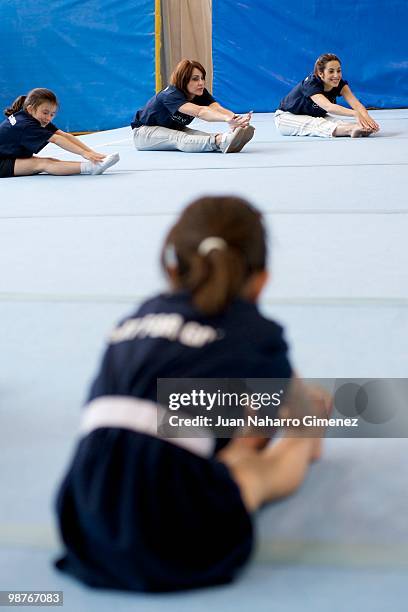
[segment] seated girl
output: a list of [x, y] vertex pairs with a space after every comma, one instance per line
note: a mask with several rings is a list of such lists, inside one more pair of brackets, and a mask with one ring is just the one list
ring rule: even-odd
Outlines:
[[[26, 176], [38, 174], [43, 172], [51, 175], [101, 174], [108, 168], [119, 161], [119, 155], [115, 153], [108, 156], [95, 152], [74, 136], [59, 129], [52, 122], [59, 106], [57, 98], [52, 91], [42, 88], [35, 88], [25, 96], [19, 96], [10, 107], [3, 111], [7, 118], [0, 125], [0, 177]], [[66, 150], [81, 156], [88, 161], [84, 162], [64, 161], [48, 157], [37, 157], [35, 154], [42, 150], [49, 143], [53, 143]]]
[[[345, 136], [356, 137], [367, 136], [379, 130], [379, 126], [352, 92], [347, 81], [342, 78], [342, 70], [339, 58], [333, 54], [323, 54], [316, 60], [313, 73], [309, 75], [301, 82], [296, 85], [292, 90], [281, 102], [275, 114], [275, 125], [281, 134], [287, 136], [303, 136], [336, 137]], [[328, 115], [328, 114], [354, 118], [354, 122], [344, 122]], [[347, 108], [337, 103], [337, 96], [343, 96], [351, 108]]]
[[[81, 438], [59, 492], [57, 507], [60, 527], [66, 551], [56, 566], [91, 586], [142, 591], [172, 591], [230, 582], [250, 557], [254, 542], [253, 515], [260, 506], [296, 491], [304, 479], [310, 463], [321, 455], [319, 438], [285, 436], [268, 448], [264, 437], [217, 437], [204, 427], [181, 437], [171, 437], [158, 426], [165, 408], [157, 403], [157, 378], [278, 378], [298, 389], [300, 384], [293, 375], [282, 327], [261, 315], [256, 304], [266, 281], [266, 236], [260, 213], [245, 201], [234, 197], [203, 197], [186, 208], [169, 233], [164, 244], [162, 262], [172, 290], [148, 300], [113, 330], [82, 416]], [[323, 393], [316, 391], [311, 403], [325, 401]], [[298, 409], [309, 388], [299, 399], [294, 392], [294, 404]]]
[[[139, 150], [177, 150], [187, 152], [211, 152], [234, 153], [239, 152], [253, 136], [254, 128], [250, 125], [251, 113], [242, 116], [222, 107], [205, 88], [206, 71], [199, 62], [184, 59], [176, 67], [171, 76], [170, 85], [151, 98], [142, 109], [138, 110], [132, 123], [135, 147]], [[232, 131], [221, 133], [207, 133], [187, 127], [196, 117], [209, 122], [227, 122]]]

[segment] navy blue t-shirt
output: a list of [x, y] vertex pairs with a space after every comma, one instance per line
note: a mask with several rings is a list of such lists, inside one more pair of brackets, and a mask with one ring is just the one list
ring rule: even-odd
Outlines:
[[25, 111], [21, 110], [16, 113], [9, 116], [0, 124], [0, 159], [15, 158], [30, 158], [34, 154], [42, 150], [48, 143], [50, 138], [58, 129], [54, 124], [50, 123], [44, 127], [41, 126], [40, 122]]
[[288, 348], [283, 335], [283, 329], [278, 324], [263, 317], [255, 304], [239, 299], [233, 302], [227, 311], [217, 316], [207, 317], [195, 310], [188, 293], [180, 293], [160, 295], [146, 302], [132, 315], [119, 324], [113, 331], [98, 375], [91, 388], [89, 401], [105, 395], [132, 396], [157, 402], [157, 378], [272, 378], [287, 379], [291, 377], [292, 370], [287, 354]]
[[[217, 460], [200, 457], [165, 440], [117, 426], [97, 428], [81, 439], [69, 470], [61, 486], [57, 507], [62, 536], [67, 549], [57, 566], [93, 586], [144, 591], [169, 591], [229, 582], [248, 558], [253, 545], [252, 523], [241, 497], [239, 489], [226, 466]], [[132, 315], [126, 318], [112, 331], [100, 370], [90, 392], [90, 400], [105, 396], [129, 396], [156, 401], [157, 377], [242, 378], [289, 378], [292, 372], [281, 327], [260, 315], [257, 305], [238, 299], [221, 315], [208, 317], [195, 310], [188, 293], [180, 292], [158, 296], [146, 302]], [[214, 453], [229, 441], [218, 439]], [[109, 397], [113, 411], [116, 402]]]
[[145, 125], [152, 126], [160, 126], [178, 130], [189, 124], [193, 121], [193, 117], [177, 111], [184, 104], [189, 102], [201, 106], [208, 106], [216, 101], [206, 88], [202, 94], [189, 100], [184, 92], [172, 85], [170, 85], [149, 100], [144, 108], [137, 111], [134, 119], [131, 125], [132, 129]]
[[286, 97], [280, 102], [279, 109], [288, 112], [299, 115], [307, 115], [317, 117], [323, 117], [328, 113], [310, 99], [312, 95], [319, 94], [323, 94], [331, 103], [335, 104], [337, 96], [341, 96], [341, 89], [349, 83], [341, 78], [338, 86], [329, 91], [325, 91], [323, 81], [312, 73], [294, 87]]

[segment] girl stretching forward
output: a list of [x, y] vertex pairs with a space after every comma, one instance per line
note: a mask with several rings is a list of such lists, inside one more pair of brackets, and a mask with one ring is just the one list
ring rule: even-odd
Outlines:
[[[305, 136], [334, 137], [347, 136], [356, 137], [367, 136], [379, 130], [379, 126], [369, 114], [366, 109], [353, 94], [347, 81], [343, 80], [340, 60], [335, 54], [323, 54], [315, 62], [314, 72], [293, 88], [291, 92], [281, 101], [279, 108], [275, 114], [275, 125], [281, 134], [287, 136]], [[345, 122], [331, 117], [327, 118], [327, 113], [355, 118], [357, 122]], [[343, 96], [351, 107], [350, 109], [336, 103], [337, 96]]]
[[[177, 150], [187, 152], [213, 152], [232, 153], [239, 152], [253, 136], [254, 128], [249, 125], [252, 114], [241, 116], [219, 105], [205, 87], [206, 70], [199, 62], [184, 59], [176, 67], [170, 78], [171, 84], [148, 101], [144, 108], [138, 110], [132, 123], [135, 147], [139, 150]], [[209, 122], [226, 122], [233, 131], [215, 134], [191, 129], [187, 127], [196, 117]]]
[[[48, 89], [36, 88], [31, 91], [25, 96], [18, 97], [11, 106], [3, 112], [8, 118], [0, 124], [0, 177], [6, 177], [32, 175], [43, 172], [54, 175], [95, 174], [100, 174], [120, 160], [117, 153], [106, 156], [92, 150], [74, 136], [60, 130], [51, 122], [55, 115], [58, 108], [58, 102], [54, 93]], [[62, 161], [52, 158], [38, 157], [34, 155], [43, 149], [49, 142], [53, 143], [68, 151], [79, 155], [89, 161], [83, 162]]]
[[231, 581], [247, 560], [253, 547], [252, 513], [263, 504], [292, 493], [303, 481], [310, 462], [319, 456], [319, 439], [285, 437], [268, 448], [263, 438], [214, 439], [208, 430], [200, 429], [201, 437], [165, 438], [158, 427], [158, 418], [164, 409], [157, 404], [157, 378], [223, 378], [271, 378], [288, 379], [296, 386], [281, 327], [259, 314], [257, 300], [267, 279], [265, 233], [260, 213], [245, 201], [234, 197], [205, 197], [187, 207], [166, 238], [162, 259], [164, 269], [170, 281], [171, 291], [148, 300], [112, 332], [100, 369], [91, 389], [81, 425], [82, 436], [59, 492], [57, 510], [66, 552], [56, 565], [92, 586], [143, 591], [168, 591], [192, 588]]

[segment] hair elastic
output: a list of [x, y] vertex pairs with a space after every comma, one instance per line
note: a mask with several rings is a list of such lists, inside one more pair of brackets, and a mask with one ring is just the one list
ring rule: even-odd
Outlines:
[[163, 257], [165, 265], [169, 268], [177, 268], [178, 266], [178, 261], [176, 251], [174, 245], [170, 243], [166, 247], [164, 251]]
[[211, 251], [215, 249], [222, 250], [227, 249], [227, 242], [223, 238], [219, 237], [207, 237], [201, 241], [197, 248], [197, 251], [200, 255], [205, 256]]

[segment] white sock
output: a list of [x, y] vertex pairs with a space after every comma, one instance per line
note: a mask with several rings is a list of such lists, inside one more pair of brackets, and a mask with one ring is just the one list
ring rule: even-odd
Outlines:
[[80, 162], [80, 174], [91, 174], [93, 165], [92, 162], [88, 161], [84, 162]]
[[97, 175], [101, 174], [108, 168], [115, 164], [119, 161], [120, 157], [118, 153], [113, 153], [105, 157], [103, 161], [99, 162], [93, 162], [89, 161], [85, 162], [80, 162], [81, 166], [80, 174], [86, 174]]

